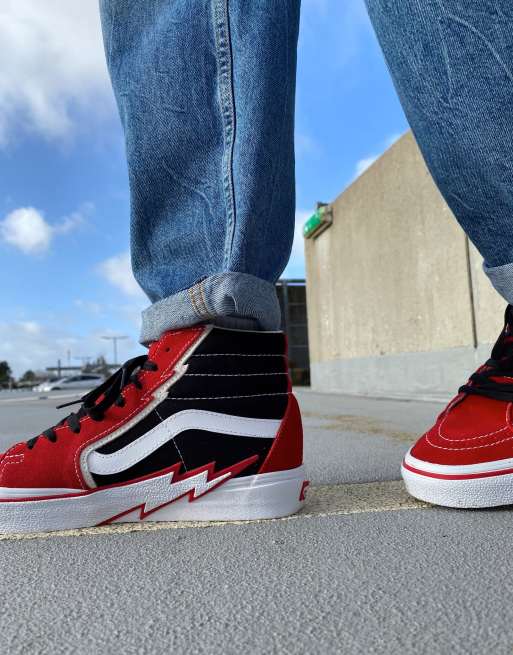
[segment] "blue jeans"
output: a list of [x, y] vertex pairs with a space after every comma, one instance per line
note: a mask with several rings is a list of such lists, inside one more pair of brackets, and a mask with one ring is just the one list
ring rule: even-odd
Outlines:
[[393, 78], [403, 108], [434, 181], [458, 221], [484, 258], [484, 269], [496, 289], [508, 303], [513, 304], [513, 3], [509, 0], [366, 0], [369, 13]]
[[[134, 275], [153, 304], [143, 313], [142, 342], [155, 340], [163, 331], [205, 321], [227, 326], [277, 329], [281, 319], [274, 286], [290, 255], [294, 224], [294, 160], [293, 147], [296, 50], [301, 0], [100, 0], [107, 59], [125, 133], [131, 192], [131, 240]], [[368, 8], [409, 121], [435, 181], [454, 214], [485, 259], [485, 269], [499, 292], [513, 304], [513, 4], [506, 0], [367, 0]]]
[[156, 339], [163, 331], [206, 321], [226, 326], [277, 329], [280, 324], [280, 309], [274, 285], [287, 264], [293, 240], [295, 205], [294, 157], [293, 153], [296, 54], [300, 0], [99, 0], [107, 60], [125, 132], [131, 193], [131, 246], [134, 275], [153, 304], [143, 314], [142, 343]]

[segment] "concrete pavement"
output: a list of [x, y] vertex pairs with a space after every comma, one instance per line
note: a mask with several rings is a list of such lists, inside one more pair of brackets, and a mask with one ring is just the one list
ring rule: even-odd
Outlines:
[[[408, 498], [399, 482], [398, 464], [409, 443], [428, 426], [442, 405], [343, 397], [302, 392], [298, 394], [305, 417], [306, 447], [305, 456], [313, 486], [305, 512], [295, 519], [253, 523], [171, 527], [123, 526], [57, 536], [2, 540], [0, 544], [3, 653], [155, 653], [159, 652], [223, 653], [510, 653], [513, 645], [511, 562], [512, 513], [507, 509], [471, 512], [429, 508]], [[8, 401], [0, 394], [0, 447], [13, 440], [7, 435], [30, 436], [55, 422], [51, 400]]]

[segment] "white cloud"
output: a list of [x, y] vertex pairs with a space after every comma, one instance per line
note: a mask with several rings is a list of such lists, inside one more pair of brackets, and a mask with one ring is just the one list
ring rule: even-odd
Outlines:
[[46, 251], [50, 246], [52, 235], [52, 228], [45, 220], [41, 213], [35, 209], [30, 207], [16, 209], [8, 214], [6, 218], [0, 223], [0, 237], [4, 242], [17, 248], [26, 254], [32, 254]]
[[50, 139], [68, 137], [75, 127], [72, 109], [87, 110], [89, 116], [112, 113], [112, 96], [104, 59], [97, 2], [78, 0], [3, 0], [0, 6], [0, 42], [3, 46], [0, 61], [0, 144], [9, 140], [13, 128], [21, 128], [39, 133]]
[[19, 326], [26, 334], [31, 335], [36, 335], [40, 334], [41, 330], [40, 324], [35, 321], [20, 321]]
[[372, 154], [357, 161], [356, 163], [353, 177], [351, 181], [353, 181], [366, 171], [372, 164], [380, 158], [382, 154], [396, 142], [402, 135], [395, 133], [385, 139], [381, 148], [378, 153]]
[[127, 296], [135, 298], [147, 298], [135, 278], [132, 271], [129, 251], [111, 257], [100, 264], [98, 268], [101, 275], [111, 284]]
[[53, 226], [53, 230], [54, 234], [60, 234], [64, 235], [69, 233], [84, 224], [84, 217], [82, 213], [78, 211], [76, 211], [71, 214], [63, 219], [60, 223]]
[[80, 212], [75, 212], [58, 223], [53, 225], [47, 222], [43, 214], [33, 207], [21, 207], [10, 212], [0, 223], [0, 240], [20, 250], [25, 254], [35, 254], [47, 252], [55, 235], [67, 234], [82, 224], [85, 220]]

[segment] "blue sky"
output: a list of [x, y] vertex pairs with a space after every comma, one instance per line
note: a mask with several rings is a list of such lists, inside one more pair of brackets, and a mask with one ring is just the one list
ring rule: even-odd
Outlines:
[[[7, 359], [18, 375], [29, 367], [41, 369], [58, 361], [83, 356], [110, 355], [110, 347], [100, 336], [119, 333], [131, 337], [119, 345], [122, 360], [140, 351], [137, 341], [140, 311], [147, 302], [129, 273], [128, 244], [129, 198], [121, 132], [105, 68], [95, 0], [25, 0], [21, 3], [7, 2], [0, 9], [0, 39], [3, 55], [0, 65], [0, 269], [2, 283], [0, 297], [0, 359]], [[297, 168], [297, 236], [286, 277], [305, 276], [300, 227], [318, 200], [329, 201], [338, 195], [348, 184], [408, 128], [361, 0], [304, 0], [299, 49], [296, 132]]]

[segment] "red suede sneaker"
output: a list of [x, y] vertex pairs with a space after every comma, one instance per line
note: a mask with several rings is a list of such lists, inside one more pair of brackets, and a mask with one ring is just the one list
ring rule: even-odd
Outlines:
[[489, 507], [513, 504], [513, 434], [512, 413], [513, 391], [513, 307], [507, 306], [505, 317], [505, 326], [493, 349], [491, 357], [468, 381], [438, 418], [436, 423], [406, 454], [402, 467], [402, 474], [410, 494], [419, 499], [438, 505], [465, 508]]
[[302, 428], [298, 405], [292, 393], [287, 370], [285, 336], [279, 332], [248, 332], [202, 326], [168, 332], [150, 347], [148, 355], [132, 359], [97, 389], [81, 399], [82, 406], [56, 426], [27, 442], [18, 443], [0, 457], [0, 533], [46, 531], [101, 525], [118, 522], [194, 520], [237, 520], [281, 517], [297, 512], [303, 504], [306, 484], [302, 458]]

